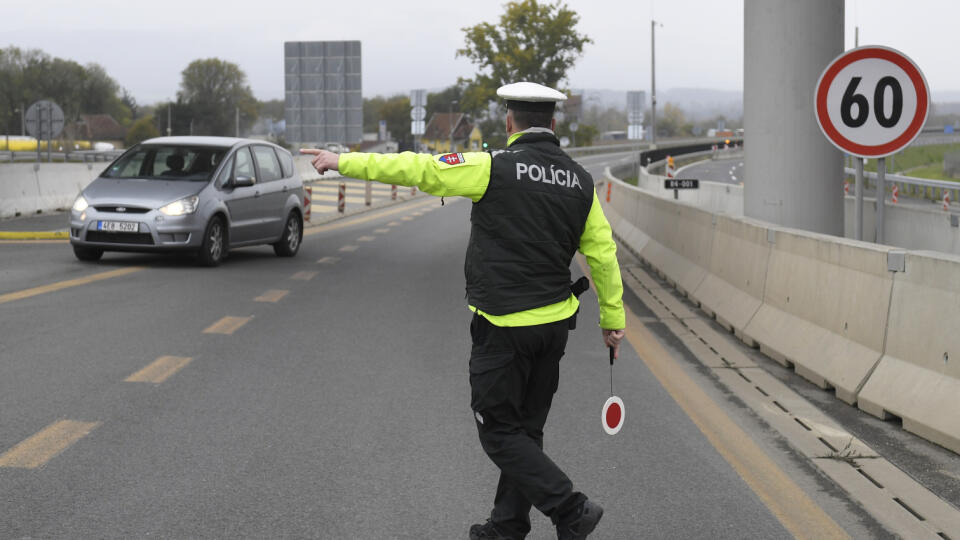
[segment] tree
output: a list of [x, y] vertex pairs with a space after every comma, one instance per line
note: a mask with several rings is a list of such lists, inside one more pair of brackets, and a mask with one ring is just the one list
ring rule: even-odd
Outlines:
[[498, 25], [483, 23], [464, 28], [466, 42], [465, 47], [457, 51], [457, 56], [465, 56], [481, 70], [474, 79], [461, 81], [468, 87], [464, 90], [463, 110], [484, 110], [488, 102], [496, 99], [496, 89], [505, 84], [521, 81], [535, 82], [556, 88], [582, 53], [585, 45], [593, 41], [575, 30], [580, 17], [559, 0], [555, 4], [541, 3], [536, 0], [509, 1]]
[[108, 75], [103, 67], [94, 63], [83, 66], [73, 61], [53, 57], [39, 50], [23, 50], [13, 47], [0, 50], [0, 118], [3, 122], [0, 127], [19, 126], [20, 107], [27, 107], [36, 101], [46, 98], [55, 102], [63, 109], [67, 124], [76, 121], [81, 114], [110, 114], [122, 124], [128, 123], [132, 116], [131, 106], [120, 95], [120, 86]]
[[375, 133], [379, 131], [379, 124], [381, 120], [385, 121], [388, 132], [398, 143], [401, 149], [412, 149], [413, 136], [410, 132], [411, 122], [410, 118], [412, 108], [409, 96], [399, 94], [388, 98], [379, 96], [372, 98], [364, 99], [364, 132]]
[[160, 134], [155, 124], [155, 120], [153, 116], [144, 116], [133, 123], [127, 133], [125, 143], [128, 148], [144, 140], [159, 136]]
[[[258, 104], [246, 82], [246, 74], [235, 64], [215, 58], [194, 60], [183, 70], [180, 90], [177, 95], [179, 105], [186, 107], [190, 118], [186, 121], [192, 120], [194, 134], [230, 136], [236, 134], [235, 118], [238, 107], [240, 112], [241, 132], [247, 131], [257, 119]], [[175, 126], [184, 120], [175, 120]]]
[[272, 119], [276, 121], [284, 119], [285, 115], [285, 99], [273, 99], [275, 100], [258, 101], [258, 116]]
[[572, 132], [570, 128], [571, 121], [568, 120], [562, 123], [558, 123], [556, 127], [556, 135], [561, 138], [565, 136], [571, 141], [571, 145], [579, 147], [584, 146], [592, 146], [594, 138], [598, 135], [598, 131], [595, 126], [582, 122], [578, 122], [578, 128], [576, 132]]
[[[692, 134], [693, 124], [687, 121], [681, 108], [671, 103], [667, 103], [664, 107], [662, 112], [657, 116], [656, 128], [658, 137], [662, 136], [665, 137], [690, 136]], [[645, 115], [645, 124], [650, 125], [649, 115]]]
[[[463, 97], [464, 85], [459, 84], [452, 85], [437, 93], [429, 93], [427, 96], [427, 102], [425, 106], [427, 119], [432, 118], [435, 113], [446, 113], [451, 111], [455, 112], [459, 112], [467, 110], [463, 107], [464, 95]], [[457, 105], [452, 105], [455, 100]]]
[[594, 125], [599, 133], [610, 131], [627, 131], [628, 119], [625, 110], [612, 107], [601, 109], [598, 105], [594, 105], [585, 110], [582, 116], [581, 124]]

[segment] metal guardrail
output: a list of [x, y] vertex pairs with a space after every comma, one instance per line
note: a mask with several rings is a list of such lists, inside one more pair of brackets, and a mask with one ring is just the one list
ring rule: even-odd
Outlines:
[[[82, 151], [64, 152], [51, 152], [50, 156], [51, 162], [78, 162], [82, 163], [105, 162], [109, 162], [120, 156], [125, 151], [121, 150], [102, 151], [90, 150], [80, 150]], [[46, 151], [41, 151], [39, 161], [37, 151], [14, 152], [16, 151], [0, 151], [0, 163], [29, 162], [47, 162], [47, 155]]]
[[[893, 174], [886, 174], [885, 179], [886, 188], [892, 189], [891, 184], [899, 186], [899, 197], [932, 201], [944, 201], [944, 193], [950, 193], [948, 207], [953, 207], [954, 203], [960, 201], [960, 182], [927, 179]], [[864, 171], [865, 182], [864, 188], [873, 192], [873, 196], [876, 197], [876, 183], [878, 179], [878, 173]], [[854, 178], [854, 188], [856, 171], [852, 168], [844, 168], [846, 175]], [[871, 187], [870, 179], [875, 183]], [[889, 189], [884, 189], [885, 194]]]
[[[885, 174], [885, 182], [890, 183], [915, 185], [955, 191], [960, 189], [960, 183], [951, 181], [927, 179], [902, 175], [890, 174]], [[876, 172], [865, 172], [863, 173], [866, 178], [873, 180], [877, 180], [878, 176]], [[855, 168], [845, 168], [844, 171], [847, 175], [855, 176], [856, 172]]]
[[572, 157], [576, 157], [594, 154], [622, 152], [638, 151], [649, 147], [649, 143], [643, 142], [641, 143], [628, 143], [597, 146], [588, 146], [567, 148], [563, 150]]

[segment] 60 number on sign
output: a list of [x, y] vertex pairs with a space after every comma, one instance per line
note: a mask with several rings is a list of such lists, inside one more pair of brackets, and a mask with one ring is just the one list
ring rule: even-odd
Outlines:
[[913, 61], [898, 51], [881, 46], [866, 46], [849, 51], [839, 56], [825, 69], [816, 86], [815, 107], [818, 123], [828, 140], [843, 151], [859, 157], [878, 158], [893, 154], [909, 144], [920, 133], [927, 116], [929, 101], [929, 91], [922, 73]]

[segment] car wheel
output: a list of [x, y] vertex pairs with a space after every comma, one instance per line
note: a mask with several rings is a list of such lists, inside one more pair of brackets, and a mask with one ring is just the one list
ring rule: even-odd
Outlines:
[[219, 265], [226, 256], [228, 247], [227, 242], [227, 235], [225, 225], [223, 219], [219, 217], [215, 217], [208, 223], [198, 255], [198, 260], [201, 265], [211, 267]]
[[274, 250], [277, 255], [283, 257], [292, 257], [298, 252], [302, 239], [302, 222], [299, 215], [295, 212], [291, 212], [288, 216], [284, 226], [283, 234], [279, 242], [273, 244]]
[[104, 252], [103, 249], [74, 246], [73, 248], [75, 255], [79, 260], [93, 262], [100, 260]]

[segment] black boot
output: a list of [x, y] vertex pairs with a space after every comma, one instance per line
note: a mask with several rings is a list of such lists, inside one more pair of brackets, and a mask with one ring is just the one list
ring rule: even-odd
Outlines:
[[603, 509], [599, 505], [587, 500], [561, 518], [556, 526], [557, 532], [558, 540], [584, 540], [593, 531], [603, 515]]
[[492, 521], [488, 520], [485, 524], [475, 524], [470, 527], [469, 532], [469, 536], [470, 540], [512, 540], [510, 536], [503, 534]]

